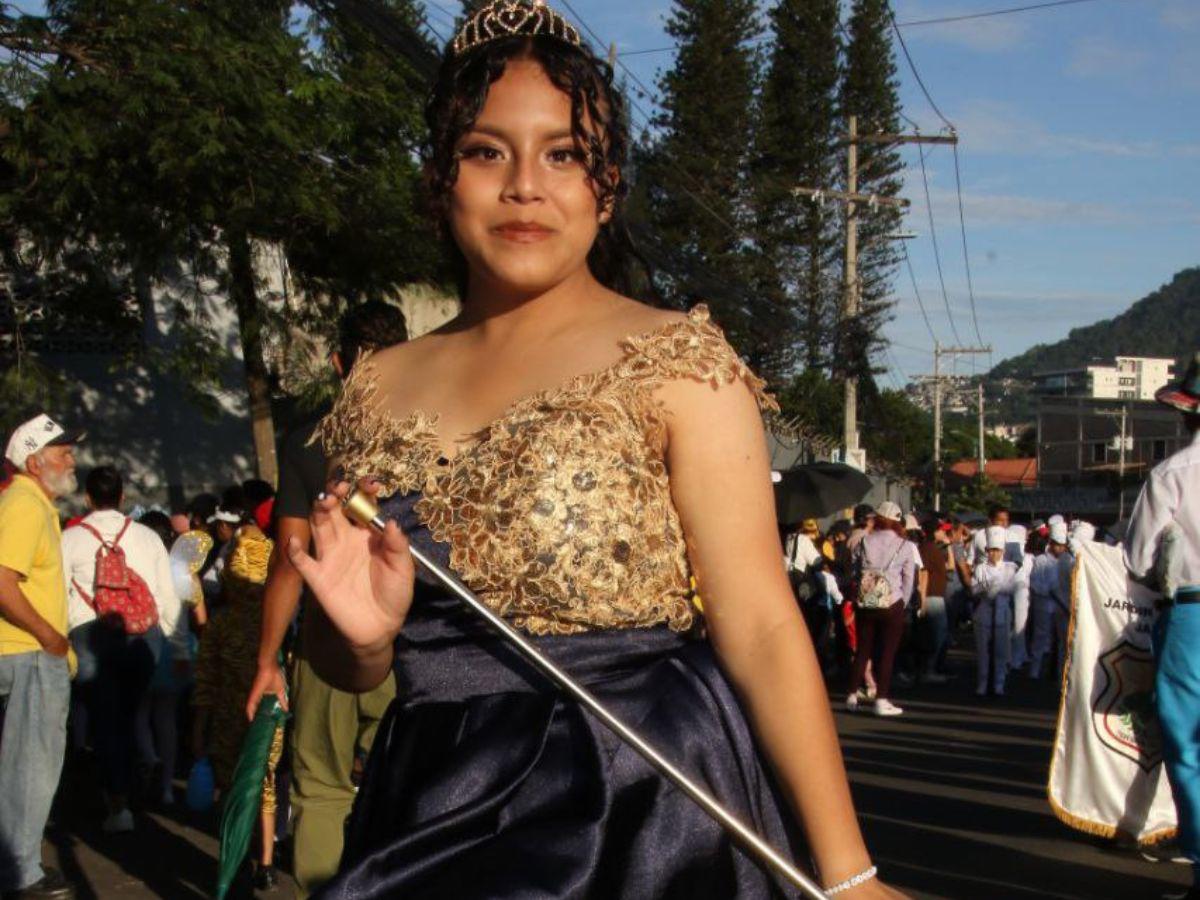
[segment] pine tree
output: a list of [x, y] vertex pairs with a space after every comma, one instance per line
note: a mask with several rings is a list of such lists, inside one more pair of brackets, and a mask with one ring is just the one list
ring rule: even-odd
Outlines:
[[751, 174], [761, 275], [760, 289], [776, 311], [772, 317], [778, 328], [774, 365], [785, 373], [797, 363], [815, 370], [826, 365], [839, 309], [839, 279], [840, 218], [836, 207], [820, 205], [792, 193], [793, 186], [829, 187], [836, 183], [838, 122], [836, 118], [840, 46], [838, 35], [839, 7], [837, 0], [780, 0], [769, 13], [774, 39], [769, 66], [764, 78]]
[[637, 156], [641, 207], [653, 231], [672, 256], [670, 271], [661, 274], [660, 291], [677, 306], [706, 300], [740, 352], [756, 360], [772, 324], [758, 317], [753, 291], [748, 290], [750, 244], [746, 168], [753, 127], [752, 113], [759, 57], [751, 42], [760, 32], [754, 0], [675, 0], [665, 30], [679, 45], [674, 67], [659, 77], [663, 113], [654, 120], [660, 137]]
[[[888, 0], [853, 0], [849, 22], [840, 108], [844, 116], [857, 115], [859, 134], [900, 133], [900, 105], [895, 60], [889, 31], [890, 19]], [[858, 242], [859, 314], [855, 322], [844, 323], [840, 336], [837, 366], [841, 371], [871, 377], [871, 350], [881, 344], [881, 328], [890, 317], [892, 283], [899, 257], [891, 236], [898, 230], [902, 219], [899, 209], [881, 204], [872, 210], [861, 203], [858, 207]], [[886, 144], [862, 143], [858, 147], [858, 192], [890, 197], [898, 196], [901, 186], [900, 173], [902, 165], [898, 150]]]

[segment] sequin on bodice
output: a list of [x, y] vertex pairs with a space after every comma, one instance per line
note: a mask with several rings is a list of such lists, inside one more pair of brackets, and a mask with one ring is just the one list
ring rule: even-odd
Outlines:
[[741, 379], [752, 389], [763, 411], [779, 409], [758, 378], [742, 362], [700, 305], [685, 318], [621, 342], [622, 358], [605, 369], [575, 376], [560, 386], [517, 400], [450, 461], [440, 457], [436, 417], [419, 411], [401, 418], [388, 412], [370, 358], [360, 359], [332, 410], [316, 432], [328, 455], [352, 479], [373, 476], [381, 482], [383, 494], [421, 492], [414, 511], [436, 540], [449, 545], [451, 566], [484, 601], [518, 627], [532, 634], [568, 634], [591, 630], [667, 625], [680, 632], [693, 624], [689, 569], [679, 517], [672, 502], [665, 460], [665, 413], [655, 395], [656, 388], [676, 379], [694, 379], [717, 387]]

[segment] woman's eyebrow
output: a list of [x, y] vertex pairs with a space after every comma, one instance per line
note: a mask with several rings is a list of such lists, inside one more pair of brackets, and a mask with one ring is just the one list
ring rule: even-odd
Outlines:
[[[485, 124], [475, 124], [466, 134], [477, 133], [492, 136], [505, 141], [511, 140], [511, 135], [505, 129]], [[545, 141], [554, 141], [574, 138], [574, 133], [570, 128], [557, 130], [542, 135], [541, 139]]]

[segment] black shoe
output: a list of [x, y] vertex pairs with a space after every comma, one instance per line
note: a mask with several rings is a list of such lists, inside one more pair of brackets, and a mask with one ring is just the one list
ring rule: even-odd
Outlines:
[[1183, 892], [1174, 892], [1161, 895], [1163, 900], [1200, 900], [1200, 887], [1194, 886], [1188, 890]]
[[37, 882], [7, 895], [12, 900], [72, 900], [75, 896], [75, 888], [56, 869], [45, 867], [43, 877]]
[[255, 890], [262, 891], [271, 891], [276, 887], [278, 882], [275, 868], [272, 866], [264, 866], [260, 865], [256, 867], [253, 878], [253, 883]]

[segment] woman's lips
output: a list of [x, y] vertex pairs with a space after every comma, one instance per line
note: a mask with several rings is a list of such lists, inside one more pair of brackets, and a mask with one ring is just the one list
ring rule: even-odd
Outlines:
[[548, 238], [553, 235], [553, 231], [542, 226], [534, 224], [516, 223], [512, 223], [495, 227], [494, 232], [500, 237], [514, 242], [527, 243], [537, 242]]

